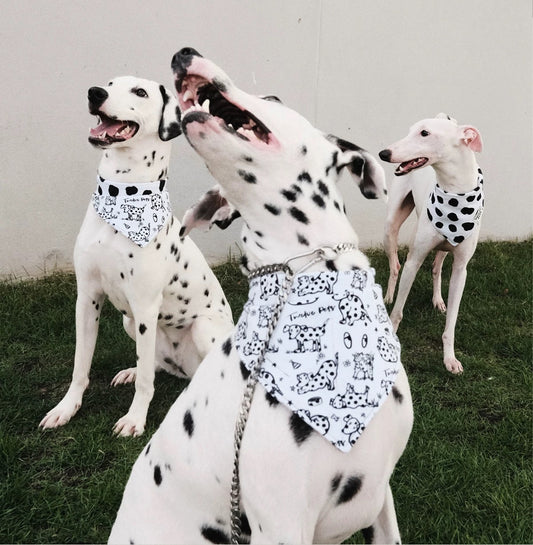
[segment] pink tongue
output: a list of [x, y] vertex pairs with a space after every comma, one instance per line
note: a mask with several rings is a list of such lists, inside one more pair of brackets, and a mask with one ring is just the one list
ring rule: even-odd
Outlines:
[[126, 123], [122, 121], [116, 121], [109, 119], [105, 119], [101, 124], [94, 128], [90, 130], [91, 136], [98, 136], [104, 134], [111, 136], [115, 136], [117, 132], [123, 129], [126, 125]]

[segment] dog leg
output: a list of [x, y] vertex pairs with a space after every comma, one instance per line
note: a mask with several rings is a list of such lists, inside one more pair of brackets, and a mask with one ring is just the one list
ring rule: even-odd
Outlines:
[[433, 286], [433, 306], [443, 313], [447, 312], [446, 311], [446, 305], [443, 299], [441, 287], [442, 287], [442, 266], [447, 253], [443, 251], [437, 251], [433, 264], [432, 268]]
[[38, 426], [45, 428], [54, 428], [66, 424], [81, 407], [83, 394], [89, 383], [89, 374], [96, 342], [100, 315], [105, 296], [101, 293], [85, 293], [82, 288], [78, 288], [75, 316], [76, 328], [76, 342], [73, 375], [71, 383], [65, 396], [42, 420]]
[[365, 530], [365, 541], [367, 538], [371, 544], [389, 544], [393, 543], [399, 545], [401, 542], [399, 529], [397, 521], [392, 492], [389, 484], [386, 491], [385, 500], [381, 511], [373, 525]]
[[448, 298], [448, 308], [445, 327], [442, 337], [444, 354], [444, 363], [448, 371], [455, 374], [459, 374], [463, 372], [463, 368], [461, 362], [455, 357], [454, 346], [455, 329], [458, 315], [459, 308], [466, 281], [467, 274], [467, 270], [466, 266], [468, 261], [465, 261], [455, 254], [454, 258], [450, 280]]
[[[401, 227], [413, 210], [415, 206], [412, 192], [410, 189], [410, 184], [406, 183], [395, 191], [391, 192], [387, 209], [387, 216], [385, 224], [384, 248], [389, 261], [389, 276], [387, 290], [384, 299], [384, 303], [392, 303], [401, 265], [398, 258], [398, 234]], [[403, 191], [399, 194], [395, 193], [400, 190]], [[397, 183], [393, 187], [399, 184]]]
[[139, 304], [137, 309], [132, 308], [136, 329], [137, 362], [134, 399], [127, 414], [118, 420], [114, 428], [115, 433], [122, 436], [138, 436], [143, 433], [149, 404], [153, 396], [154, 390], [155, 364], [155, 353], [157, 329], [157, 317], [161, 302], [161, 294], [149, 304]]
[[[136, 376], [136, 367], [132, 367], [130, 368], [124, 369], [118, 372], [112, 380], [110, 385], [116, 387], [114, 386], [120, 385], [127, 384], [135, 382]], [[135, 329], [135, 323], [133, 319], [125, 315], [123, 318], [123, 326], [128, 335], [135, 341], [136, 336]]]
[[393, 326], [394, 332], [396, 332], [403, 317], [403, 309], [415, 278], [418, 271], [425, 258], [433, 246], [428, 244], [423, 241], [417, 241], [417, 236], [414, 243], [410, 249], [405, 263], [403, 269], [399, 284], [398, 292], [394, 306], [391, 312], [390, 317]]

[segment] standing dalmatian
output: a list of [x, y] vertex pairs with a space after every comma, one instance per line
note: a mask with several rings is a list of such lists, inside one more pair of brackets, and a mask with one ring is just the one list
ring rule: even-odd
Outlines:
[[[343, 170], [352, 175], [365, 197], [384, 195], [384, 174], [377, 161], [363, 149], [317, 130], [307, 120], [271, 97], [259, 98], [237, 88], [223, 70], [191, 49], [183, 49], [172, 59], [185, 136], [220, 184], [185, 215], [183, 235], [198, 224], [206, 226], [209, 206], [214, 223], [234, 219], [237, 210], [243, 220], [244, 270], [251, 270], [249, 299], [235, 332], [218, 349], [210, 352], [134, 465], [109, 539], [109, 543], [227, 543], [231, 540], [256, 543], [340, 543], [359, 529], [381, 544], [401, 541], [389, 479], [407, 443], [412, 425], [412, 405], [407, 377], [400, 361], [400, 348], [389, 321], [381, 323], [377, 316], [381, 295], [367, 258], [357, 248], [357, 237], [346, 215], [337, 183]], [[264, 359], [242, 439], [238, 469], [240, 503], [230, 512], [235, 429], [248, 380], [255, 375], [258, 348]], [[345, 323], [336, 298], [356, 291], [368, 319]], [[298, 296], [302, 268], [313, 284], [335, 275], [334, 290]], [[355, 377], [354, 353], [374, 354], [373, 379]], [[277, 307], [283, 294], [286, 298], [276, 324], [259, 325], [259, 306]], [[357, 404], [366, 406], [357, 417], [349, 407], [349, 395], [334, 408], [332, 401], [349, 390], [363, 393]], [[296, 351], [291, 326], [305, 326], [314, 334]], [[376, 345], [383, 336], [397, 355], [395, 363], [384, 361]], [[306, 373], [314, 390], [298, 393], [298, 376]], [[295, 275], [290, 287], [285, 269], [277, 267], [288, 260]], [[368, 282], [353, 287], [355, 275], [364, 269]], [[230, 526], [239, 523], [242, 530], [239, 540]], [[362, 425], [343, 419], [350, 414]]]
[[167, 175], [172, 139], [180, 134], [178, 106], [170, 92], [156, 82], [132, 77], [114, 78], [106, 87], [91, 87], [88, 94], [90, 112], [99, 118], [99, 125], [90, 131], [89, 143], [103, 151], [98, 170], [97, 185], [76, 242], [74, 256], [78, 294], [76, 305], [76, 344], [72, 382], [65, 396], [41, 421], [40, 427], [53, 428], [66, 424], [81, 406], [83, 394], [89, 383], [89, 373], [97, 336], [100, 313], [106, 296], [122, 314], [124, 329], [136, 341], [137, 367], [120, 371], [112, 381], [113, 385], [135, 381], [135, 394], [129, 412], [117, 421], [114, 432], [126, 436], [142, 434], [154, 388], [154, 372], [160, 368], [182, 377], [191, 377], [205, 355], [233, 326], [231, 311], [219, 283], [198, 248], [188, 237], [180, 239], [181, 224], [172, 216], [167, 188]]

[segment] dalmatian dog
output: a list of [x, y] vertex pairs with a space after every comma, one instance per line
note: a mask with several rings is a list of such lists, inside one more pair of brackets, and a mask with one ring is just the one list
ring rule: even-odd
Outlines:
[[304, 324], [292, 324], [290, 325], [285, 325], [283, 331], [284, 332], [288, 333], [288, 339], [296, 340], [297, 346], [294, 352], [297, 353], [306, 351], [306, 347], [311, 351], [320, 352], [322, 348], [321, 343], [321, 339], [325, 332], [325, 324], [320, 327], [310, 327]]
[[[212, 201], [212, 217], [223, 222], [238, 211], [243, 220], [244, 269], [279, 263], [322, 245], [336, 245], [340, 240], [357, 244], [357, 237], [346, 215], [337, 183], [343, 171], [348, 171], [368, 198], [384, 195], [384, 174], [377, 161], [363, 149], [317, 130], [299, 114], [270, 97], [258, 98], [238, 88], [221, 68], [188, 47], [175, 55], [173, 61], [184, 134], [220, 184], [209, 196], [201, 197], [202, 212], [193, 207], [183, 225], [183, 235], [198, 224], [207, 226], [206, 202]], [[389, 479], [411, 433], [413, 414], [407, 375], [401, 366], [394, 386], [402, 397], [388, 396], [348, 454], [339, 450], [258, 384], [242, 440], [239, 463], [242, 540], [254, 543], [340, 543], [362, 528], [368, 540], [384, 544], [401, 541]], [[218, 348], [209, 353], [133, 466], [109, 540], [113, 543], [226, 543], [230, 541], [230, 495], [234, 449], [234, 432], [249, 372], [243, 364], [232, 335]], [[308, 272], [369, 268], [367, 257], [355, 247], [343, 253], [329, 255], [308, 268]], [[310, 263], [304, 256], [291, 263], [295, 270]]]
[[352, 293], [347, 293], [340, 299], [334, 299], [339, 301], [338, 306], [343, 316], [341, 323], [352, 325], [359, 320], [366, 320], [370, 321], [370, 318], [364, 307], [364, 304], [358, 296]]
[[346, 434], [350, 436], [350, 444], [355, 440], [353, 438], [356, 432], [358, 432], [361, 428], [361, 423], [354, 417], [350, 416], [346, 416], [344, 419], [345, 424], [342, 431]]
[[369, 400], [368, 396], [369, 392], [369, 388], [365, 386], [365, 390], [362, 392], [357, 392], [352, 385], [349, 384], [346, 389], [345, 394], [338, 394], [331, 403], [333, 407], [340, 408], [338, 407], [349, 408], [355, 408], [361, 406], [372, 406], [373, 402]]
[[[127, 76], [115, 78], [106, 87], [93, 87], [88, 90], [89, 112], [99, 118], [99, 125], [90, 131], [89, 143], [103, 151], [98, 170], [98, 189], [89, 206], [75, 245], [74, 256], [78, 295], [76, 305], [76, 344], [72, 382], [65, 396], [41, 421], [41, 428], [53, 428], [66, 424], [81, 406], [83, 394], [89, 383], [89, 373], [97, 336], [100, 313], [106, 296], [122, 314], [124, 328], [136, 342], [137, 366], [118, 373], [112, 381], [113, 386], [135, 381], [135, 394], [129, 412], [115, 424], [114, 432], [122, 436], [136, 436], [143, 433], [147, 412], [154, 390], [154, 372], [159, 368], [182, 377], [191, 377], [205, 354], [233, 328], [231, 311], [220, 285], [200, 251], [190, 238], [179, 238], [181, 225], [171, 214], [165, 187], [172, 140], [180, 134], [177, 101], [167, 89], [153, 81]], [[149, 216], [158, 216], [152, 227], [134, 228], [132, 222], [140, 219], [144, 209], [149, 210], [149, 203], [154, 204]], [[106, 221], [118, 218], [124, 211], [123, 232]], [[120, 204], [119, 192], [126, 194], [125, 200], [137, 198], [142, 205]], [[99, 215], [95, 207], [100, 197], [106, 214]], [[166, 218], [160, 219], [163, 207], [168, 211]], [[154, 237], [147, 243], [153, 230]]]
[[[401, 277], [395, 302], [390, 316], [396, 331], [402, 319], [404, 306], [418, 270], [430, 251], [437, 250], [433, 265], [433, 305], [447, 316], [442, 338], [445, 368], [453, 374], [463, 373], [463, 366], [456, 357], [454, 348], [455, 328], [467, 274], [467, 266], [477, 247], [484, 204], [483, 187], [483, 176], [476, 160], [475, 154], [482, 151], [482, 140], [480, 132], [471, 125], [459, 125], [455, 119], [441, 113], [434, 118], [419, 121], [411, 127], [407, 136], [378, 153], [381, 159], [391, 163], [400, 163], [394, 174], [401, 179], [392, 184], [387, 210], [384, 245], [389, 261], [390, 272], [385, 302], [392, 303], [401, 265], [398, 260], [397, 245], [399, 229], [415, 208], [418, 220]], [[441, 291], [441, 275], [443, 262], [448, 252], [453, 254], [453, 265], [450, 279], [447, 306], [443, 299]], [[423, 177], [416, 170], [431, 165], [437, 177]]]
[[304, 373], [297, 375], [298, 383], [298, 393], [304, 393], [319, 390], [325, 388], [333, 391], [337, 374], [338, 363], [338, 354], [336, 354], [335, 360], [325, 360], [320, 366], [316, 374], [310, 376], [309, 374]]
[[[373, 354], [361, 353], [356, 353], [353, 357], [355, 365], [355, 370], [353, 378], [358, 379], [364, 379], [373, 377], [373, 364], [374, 358]], [[378, 341], [379, 344], [379, 338]]]
[[298, 295], [302, 296], [326, 291], [324, 292], [331, 294], [333, 285], [334, 279], [330, 278], [325, 278], [318, 282], [313, 281], [312, 277], [305, 275], [301, 275], [303, 276], [298, 277]]

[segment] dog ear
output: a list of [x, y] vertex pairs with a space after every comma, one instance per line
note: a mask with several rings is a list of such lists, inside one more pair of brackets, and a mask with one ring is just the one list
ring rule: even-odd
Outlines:
[[163, 104], [159, 128], [159, 137], [164, 141], [170, 140], [180, 135], [181, 131], [180, 123], [181, 115], [177, 100], [174, 95], [170, 92], [162, 85], [160, 85], [160, 91], [162, 96]]
[[383, 168], [375, 158], [367, 151], [352, 143], [332, 135], [327, 135], [326, 138], [338, 146], [342, 153], [338, 160], [336, 167], [339, 172], [344, 167], [348, 167], [350, 172], [357, 182], [360, 190], [364, 197], [371, 199], [381, 198], [387, 201], [387, 191], [385, 173]]
[[481, 152], [483, 144], [480, 132], [475, 128], [471, 126], [462, 126], [461, 129], [463, 143], [474, 152]]
[[194, 228], [198, 228], [205, 231], [209, 230], [213, 224], [222, 229], [226, 229], [234, 220], [240, 217], [240, 213], [220, 194], [220, 186], [216, 185], [210, 190], [204, 194], [198, 202], [186, 211], [182, 221], [182, 226], [180, 232], [180, 237], [184, 237]]

